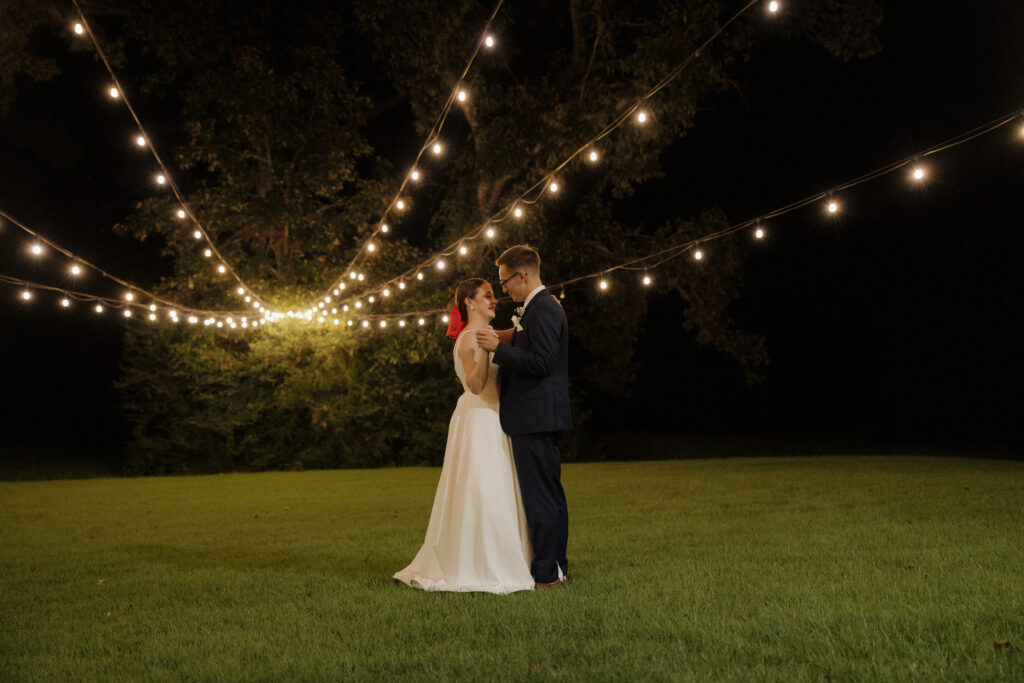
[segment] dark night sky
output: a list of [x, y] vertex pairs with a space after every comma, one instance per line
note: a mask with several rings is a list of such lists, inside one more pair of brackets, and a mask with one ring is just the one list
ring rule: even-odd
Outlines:
[[[680, 329], [682, 304], [657, 296], [639, 347], [642, 368], [629, 401], [605, 400], [595, 414], [607, 426], [697, 434], [820, 433], [926, 442], [1019, 443], [1022, 367], [1019, 350], [1022, 250], [1024, 246], [1024, 137], [1019, 123], [929, 160], [930, 177], [924, 187], [913, 187], [898, 173], [842, 194], [843, 216], [833, 222], [811, 207], [770, 222], [766, 242], [752, 247], [736, 318], [744, 328], [766, 335], [771, 358], [764, 383], [748, 387], [737, 367], [689, 339]], [[1024, 106], [1024, 56], [1018, 33], [1024, 22], [1024, 3], [986, 0], [968, 3], [886, 1], [879, 55], [845, 63], [806, 43], [769, 40], [735, 71], [741, 89], [706, 101], [693, 131], [666, 154], [666, 178], [646, 185], [628, 209], [655, 220], [718, 206], [736, 223], [866, 172]], [[162, 268], [152, 246], [114, 237], [108, 227], [150, 190], [136, 151], [108, 143], [132, 133], [126, 114], [95, 95], [103, 75], [89, 56], [75, 55], [64, 60], [65, 76], [27, 89], [0, 130], [0, 207], [83, 256], [90, 257], [128, 280], [145, 282]], [[19, 304], [13, 288], [0, 285], [0, 367], [4, 385], [0, 443], [76, 443], [106, 446], [123, 438], [111, 383], [117, 374], [120, 324], [80, 313], [69, 316]], [[0, 228], [0, 272], [47, 281], [46, 268], [25, 268], [22, 233], [9, 227]], [[150, 134], [174, 141], [173, 117], [155, 124]]]

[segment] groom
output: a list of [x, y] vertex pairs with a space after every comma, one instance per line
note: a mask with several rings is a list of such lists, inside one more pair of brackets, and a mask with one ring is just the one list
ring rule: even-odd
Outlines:
[[558, 300], [546, 290], [540, 279], [540, 259], [537, 251], [526, 245], [517, 245], [506, 250], [496, 261], [501, 286], [521, 307], [515, 329], [498, 332], [488, 328], [477, 332], [478, 345], [494, 354], [493, 361], [500, 366], [500, 419], [503, 430], [510, 436], [517, 473], [535, 557], [530, 570], [539, 589], [560, 585], [567, 573], [568, 516], [565, 495], [560, 482], [560, 455], [557, 445], [558, 434], [572, 427], [568, 389], [568, 329], [566, 316]]

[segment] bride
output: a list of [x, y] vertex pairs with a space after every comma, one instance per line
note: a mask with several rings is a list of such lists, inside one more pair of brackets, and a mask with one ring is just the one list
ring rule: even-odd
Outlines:
[[486, 327], [493, 320], [496, 301], [491, 285], [481, 279], [469, 279], [458, 285], [448, 335], [456, 340], [453, 352], [455, 371], [464, 389], [451, 418], [443, 464], [424, 543], [410, 565], [393, 577], [415, 588], [434, 591], [509, 593], [535, 588], [530, 570], [533, 554], [512, 455], [511, 443], [500, 427], [497, 368], [486, 351], [478, 346], [475, 331]]

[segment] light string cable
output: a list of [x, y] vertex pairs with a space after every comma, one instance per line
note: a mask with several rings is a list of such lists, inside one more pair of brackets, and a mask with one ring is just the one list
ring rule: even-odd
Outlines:
[[239, 289], [238, 296], [247, 296], [253, 300], [253, 307], [262, 313], [271, 307], [247, 284], [243, 280], [218, 250], [207, 230], [186, 201], [184, 196], [152, 142], [135, 110], [125, 93], [108, 59], [87, 20], [78, 0], [71, 0], [78, 12], [83, 32], [90, 38], [92, 44], [105, 67], [116, 89], [116, 94], [112, 91], [111, 95], [121, 98], [138, 128], [141, 141], [146, 145], [163, 173], [156, 180], [161, 184], [166, 183], [179, 203], [178, 218], [188, 217], [195, 227], [194, 235], [195, 239], [204, 239], [208, 246], [204, 254], [208, 257], [215, 256], [219, 262], [218, 271], [222, 274], [228, 273], [237, 282]]
[[[568, 286], [587, 280], [607, 276], [618, 270], [639, 271], [647, 272], [692, 250], [697, 260], [702, 260], [703, 254], [699, 250], [700, 244], [720, 239], [741, 231], [755, 229], [755, 238], [759, 240], [764, 237], [764, 222], [825, 200], [829, 202], [825, 210], [831, 213], [838, 213], [836, 194], [893, 173], [912, 165], [911, 180], [922, 181], [927, 176], [919, 163], [923, 159], [966, 144], [1016, 121], [1021, 122], [1021, 137], [1024, 138], [1024, 110], [1020, 110], [961, 133], [935, 145], [827, 189], [768, 211], [754, 218], [743, 221], [718, 230], [603, 269], [545, 286], [550, 290], [563, 290]], [[380, 320], [393, 321], [423, 315], [421, 311], [388, 314], [369, 315], [362, 318], [371, 324], [360, 324], [363, 328], [378, 325]], [[447, 309], [438, 308], [427, 312], [433, 314], [446, 313]], [[652, 280], [646, 275], [641, 282], [645, 286], [651, 286]], [[602, 290], [610, 286], [603, 280]], [[441, 322], [447, 322], [446, 316]]]
[[[0, 274], [0, 285], [6, 284], [24, 288], [22, 294], [23, 300], [30, 301], [33, 297], [32, 290], [49, 291], [64, 295], [59, 304], [64, 308], [70, 308], [70, 301], [89, 302], [97, 302], [94, 313], [103, 314], [107, 308], [116, 309], [123, 309], [123, 317], [133, 319], [133, 309], [141, 309], [143, 314], [139, 319], [147, 318], [151, 323], [160, 320], [154, 305], [146, 306], [132, 302], [128, 302], [112, 297], [107, 297], [34, 282], [11, 276]], [[232, 329], [243, 328], [255, 328], [267, 324], [267, 320], [249, 319], [243, 313], [231, 314], [183, 307], [179, 309], [172, 308], [168, 312], [168, 320], [175, 324], [184, 321], [191, 325], [202, 323], [204, 326], [227, 327]], [[182, 311], [187, 317], [179, 318], [178, 310]]]
[[[42, 243], [71, 260], [71, 274], [76, 277], [81, 275], [81, 268], [86, 267], [125, 288], [124, 305], [142, 308], [150, 307], [152, 313], [152, 306], [158, 303], [170, 311], [183, 311], [210, 316], [249, 316], [249, 311], [214, 311], [186, 306], [162, 297], [112, 274], [87, 260], [82, 258], [30, 228], [0, 208], [0, 217], [33, 237], [36, 243], [30, 248], [35, 257], [42, 254]], [[4, 276], [9, 280], [17, 280], [16, 284], [23, 282], [28, 287], [71, 293], [66, 288], [39, 285], [8, 276]], [[78, 292], [82, 296], [113, 301], [121, 301], [112, 297], [105, 297]], [[141, 294], [148, 300], [149, 304], [136, 300], [136, 294]]]
[[[535, 204], [543, 197], [546, 189], [550, 189], [554, 177], [575, 159], [637, 115], [644, 113], [642, 108], [645, 102], [663, 89], [683, 72], [715, 40], [729, 27], [760, 0], [751, 0], [715, 31], [686, 58], [670, 71], [658, 82], [636, 100], [621, 111], [612, 121], [555, 167], [544, 173], [537, 182], [470, 231], [425, 259], [417, 265], [383, 283], [376, 288], [347, 296], [341, 303], [356, 302], [360, 307], [363, 303], [357, 298], [369, 295], [368, 300], [372, 304], [377, 293], [389, 298], [394, 288], [405, 289], [406, 283], [415, 280], [422, 280], [424, 272], [433, 266], [442, 271], [445, 267], [445, 258], [453, 255], [466, 253], [465, 243], [477, 239], [484, 233], [489, 239], [495, 234], [492, 226], [513, 217], [519, 218], [523, 215], [522, 206]], [[316, 313], [317, 307], [322, 308], [332, 302], [323, 299], [306, 312], [306, 317]]]
[[505, 0], [498, 0], [486, 23], [482, 32], [467, 62], [433, 124], [414, 160], [410, 169], [405, 175], [397, 191], [387, 206], [373, 231], [342, 271], [339, 276], [321, 297], [327, 304], [332, 291], [335, 297], [346, 287], [345, 278], [347, 273], [360, 266], [375, 249], [374, 241], [378, 235], [389, 232], [388, 217], [395, 209], [402, 210], [403, 194], [410, 182], [418, 182], [420, 178], [419, 163], [428, 149], [433, 149], [435, 154], [441, 154], [439, 138], [442, 129], [453, 106], [461, 97], [465, 97], [464, 84], [465, 78], [483, 47], [493, 47], [494, 39], [490, 32], [491, 26]]

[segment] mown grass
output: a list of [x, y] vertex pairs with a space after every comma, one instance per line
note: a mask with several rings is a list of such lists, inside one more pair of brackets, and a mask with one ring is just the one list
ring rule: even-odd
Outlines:
[[0, 483], [0, 678], [7, 680], [307, 680], [370, 679], [753, 680], [1024, 680], [1024, 553], [1024, 463], [920, 457], [824, 457], [808, 458], [703, 460], [565, 465], [564, 478], [571, 508], [570, 585], [563, 589], [507, 596], [421, 593], [392, 583], [389, 575], [406, 564], [420, 546], [439, 470], [427, 468], [225, 475], [197, 477]]

